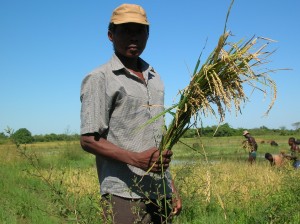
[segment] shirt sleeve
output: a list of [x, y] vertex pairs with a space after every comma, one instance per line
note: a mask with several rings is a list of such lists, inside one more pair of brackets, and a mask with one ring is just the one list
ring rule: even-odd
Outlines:
[[81, 87], [80, 99], [81, 101], [81, 116], [80, 114], [81, 121], [80, 134], [94, 133], [98, 133], [102, 136], [108, 128], [109, 118], [109, 114], [107, 108], [107, 99], [108, 97], [106, 93], [106, 83], [104, 74], [100, 73], [101, 74], [89, 74], [83, 81]]

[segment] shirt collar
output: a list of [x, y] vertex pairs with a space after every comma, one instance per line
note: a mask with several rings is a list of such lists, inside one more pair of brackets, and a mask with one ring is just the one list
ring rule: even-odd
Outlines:
[[[121, 69], [126, 69], [122, 62], [120, 60], [116, 55], [117, 54], [113, 54], [111, 61], [112, 66], [112, 70], [114, 71], [123, 70]], [[140, 58], [139, 59], [139, 60], [141, 64], [141, 68], [143, 73], [147, 72], [146, 73], [146, 74], [150, 72], [151, 73], [153, 74], [151, 75], [155, 75], [156, 72], [155, 71], [152, 66], [147, 63], [147, 62]]]

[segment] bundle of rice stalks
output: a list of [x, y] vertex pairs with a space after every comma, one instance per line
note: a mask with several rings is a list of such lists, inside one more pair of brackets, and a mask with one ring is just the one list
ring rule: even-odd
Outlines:
[[[224, 121], [226, 111], [230, 112], [233, 104], [236, 112], [241, 112], [240, 105], [248, 99], [244, 91], [245, 84], [249, 85], [255, 89], [259, 90], [266, 94], [265, 88], [269, 88], [272, 95], [272, 99], [266, 114], [271, 109], [276, 98], [276, 84], [269, 76], [270, 70], [264, 69], [258, 72], [257, 68], [268, 63], [267, 58], [272, 52], [263, 51], [271, 40], [264, 38], [252, 38], [245, 42], [230, 43], [226, 41], [230, 35], [228, 31], [219, 37], [218, 45], [198, 71], [200, 60], [197, 63], [194, 74], [189, 84], [181, 93], [180, 99], [178, 103], [164, 112], [170, 112], [174, 115], [173, 119], [168, 127], [161, 143], [161, 149], [171, 149], [174, 145], [190, 126], [191, 118], [198, 118], [202, 113], [205, 117], [209, 114], [216, 116], [220, 116], [220, 122]], [[266, 42], [254, 52], [253, 50], [260, 41]], [[176, 109], [176, 113], [172, 113], [172, 109]]]
[[[180, 97], [179, 102], [164, 112], [164, 114], [169, 112], [173, 115], [173, 119], [168, 127], [160, 145], [160, 149], [171, 149], [191, 126], [191, 119], [195, 120], [202, 116], [212, 115], [216, 117], [220, 116], [220, 122], [223, 122], [227, 111], [231, 112], [233, 105], [236, 113], [241, 112], [241, 104], [248, 99], [243, 88], [248, 85], [255, 90], [262, 91], [264, 95], [268, 95], [266, 89], [270, 89], [271, 101], [266, 114], [271, 110], [276, 98], [276, 83], [269, 77], [269, 73], [274, 71], [261, 67], [269, 63], [267, 59], [273, 52], [266, 51], [266, 47], [273, 41], [267, 38], [253, 37], [246, 41], [229, 42], [230, 32], [226, 32], [226, 23], [225, 23], [224, 33], [220, 36], [217, 47], [215, 48], [204, 63], [200, 66], [200, 61], [201, 53], [196, 66], [192, 78], [188, 86], [184, 90], [180, 91]], [[229, 10], [227, 15], [226, 22], [229, 15]]]
[[[228, 11], [223, 34], [219, 38], [218, 44], [208, 57], [206, 61], [200, 66], [201, 53], [196, 65], [189, 85], [180, 92], [179, 102], [163, 112], [151, 120], [154, 120], [163, 115], [169, 113], [173, 115], [173, 119], [167, 128], [164, 134], [159, 148], [161, 151], [165, 149], [171, 149], [180, 139], [187, 130], [193, 125], [195, 121], [203, 116], [212, 115], [216, 117], [220, 117], [220, 122], [224, 121], [226, 112], [230, 112], [233, 106], [236, 113], [241, 112], [241, 104], [247, 101], [247, 96], [243, 88], [248, 85], [255, 90], [261, 90], [266, 96], [268, 88], [271, 93], [271, 102], [266, 114], [271, 110], [276, 98], [276, 83], [269, 77], [269, 73], [273, 71], [262, 67], [270, 62], [266, 59], [274, 52], [269, 52], [265, 49], [272, 40], [267, 38], [253, 37], [245, 41], [229, 42], [230, 32], [226, 31], [226, 25], [230, 10], [234, 1], [232, 0], [230, 7]], [[162, 170], [162, 176], [164, 175]]]

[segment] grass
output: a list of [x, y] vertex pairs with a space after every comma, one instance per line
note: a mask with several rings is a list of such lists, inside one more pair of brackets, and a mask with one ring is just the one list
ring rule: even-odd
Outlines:
[[297, 200], [299, 200], [299, 195], [296, 191], [300, 184], [290, 180], [295, 180], [299, 178], [299, 173], [291, 169], [282, 170], [272, 169], [267, 163], [258, 163], [252, 166], [242, 162], [223, 161], [213, 165], [195, 164], [183, 169], [177, 168], [174, 172], [176, 176], [176, 183], [180, 190], [181, 195], [183, 196], [184, 206], [183, 214], [176, 219], [177, 223], [299, 223], [299, 206]]
[[[26, 165], [20, 162], [20, 161], [17, 157], [14, 164], [11, 160], [6, 163], [1, 162], [0, 177], [0, 202], [1, 206], [0, 213], [0, 222], [9, 224], [20, 223], [59, 223], [57, 218], [52, 216], [45, 215], [45, 211], [50, 210], [51, 206], [51, 200], [45, 192], [46, 187], [44, 183], [37, 179], [27, 176], [23, 170]], [[42, 192], [43, 198], [40, 197], [40, 192]], [[2, 157], [3, 153], [1, 153], [1, 158]]]
[[[177, 144], [174, 148], [174, 160], [184, 161], [172, 168], [172, 172], [175, 178], [176, 184], [183, 198], [184, 206], [183, 214], [176, 219], [176, 223], [298, 223], [300, 214], [298, 202], [300, 194], [296, 192], [300, 185], [297, 181], [300, 175], [299, 171], [295, 170], [289, 165], [280, 169], [272, 167], [269, 164], [264, 158], [264, 154], [268, 152], [276, 154], [283, 150], [288, 151], [287, 137], [277, 136], [264, 136], [255, 139], [259, 142], [257, 163], [251, 166], [246, 160], [248, 155], [242, 148], [243, 137], [206, 138], [196, 139], [182, 139], [183, 143]], [[279, 146], [274, 148], [268, 143], [275, 138]], [[192, 145], [199, 144], [198, 152], [192, 150], [187, 147]]]
[[87, 223], [96, 223], [96, 220], [99, 216], [99, 205], [96, 203], [99, 198], [97, 190], [98, 184], [92, 156], [83, 152], [78, 143], [66, 142], [67, 143], [56, 145], [47, 143], [43, 144], [34, 144], [18, 149], [13, 144], [3, 145], [0, 146], [0, 162], [1, 166], [0, 177], [0, 184], [1, 188], [0, 193], [0, 223]]
[[[299, 223], [300, 219], [299, 189], [300, 185], [297, 181], [300, 177], [300, 172], [288, 166], [280, 169], [271, 167], [263, 157], [265, 152], [276, 153], [283, 149], [288, 150], [287, 137], [276, 136], [275, 140], [280, 147], [272, 147], [266, 142], [274, 140], [274, 135], [256, 138], [258, 145], [258, 158], [256, 164], [251, 166], [246, 162], [247, 154], [241, 147], [242, 137], [211, 138], [191, 139], [184, 139], [174, 146], [173, 164], [171, 170], [183, 202], [183, 209], [182, 214], [174, 219], [174, 224], [210, 223]], [[100, 219], [101, 208], [99, 204], [98, 183], [95, 166], [94, 157], [84, 152], [77, 142], [66, 142], [64, 143], [49, 143], [26, 145], [26, 152], [32, 159], [36, 155], [37, 160], [33, 159], [33, 164], [38, 165], [36, 170], [29, 160], [21, 156], [14, 145], [4, 144], [0, 145], [0, 223], [28, 223], [32, 224], [47, 223], [101, 223]], [[192, 150], [187, 146], [194, 146], [199, 151]]]
[[[242, 143], [245, 139], [244, 137], [235, 136], [231, 137], [217, 137], [213, 138], [209, 137], [193, 138], [187, 138], [183, 139], [175, 145], [173, 149], [174, 153], [173, 159], [179, 160], [190, 159], [192, 158], [197, 159], [205, 159], [205, 155], [209, 159], [213, 160], [216, 159], [223, 159], [239, 160], [247, 157], [247, 153], [242, 147]], [[260, 136], [255, 138], [258, 144], [258, 160], [263, 157], [266, 152], [273, 154], [277, 154], [281, 151], [289, 152], [289, 147], [287, 143], [288, 138], [285, 136]], [[276, 140], [278, 147], [270, 146], [269, 141]], [[192, 147], [193, 149], [189, 148]]]

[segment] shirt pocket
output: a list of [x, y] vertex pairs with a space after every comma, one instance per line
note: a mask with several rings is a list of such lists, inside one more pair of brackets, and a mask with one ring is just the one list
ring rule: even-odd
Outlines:
[[112, 117], [122, 117], [123, 119], [130, 118], [133, 116], [143, 116], [143, 114], [147, 111], [148, 103], [148, 98], [146, 94], [142, 92], [125, 92], [121, 91], [117, 101], [115, 103], [113, 112]]

